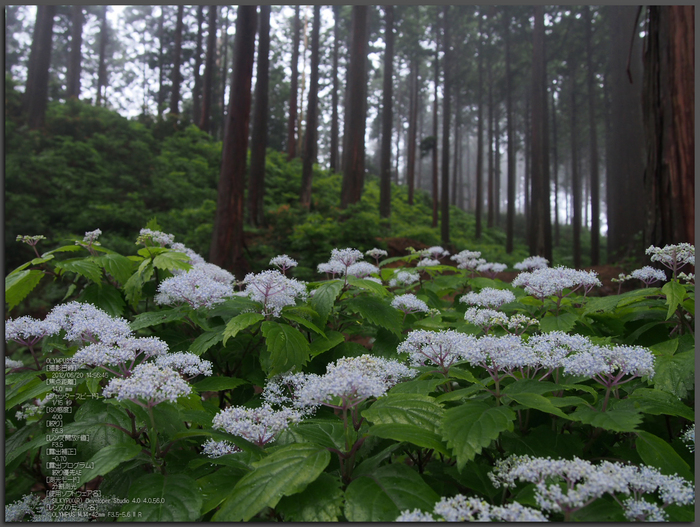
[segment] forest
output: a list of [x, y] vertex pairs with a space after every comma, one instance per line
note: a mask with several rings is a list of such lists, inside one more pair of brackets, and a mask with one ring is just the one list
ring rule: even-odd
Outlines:
[[694, 6], [265, 5], [9, 5], [5, 7], [5, 521], [694, 521]]

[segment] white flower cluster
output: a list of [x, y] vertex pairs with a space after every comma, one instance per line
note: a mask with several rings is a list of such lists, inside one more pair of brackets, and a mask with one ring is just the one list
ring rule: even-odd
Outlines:
[[566, 373], [594, 378], [605, 385], [615, 376], [630, 375], [634, 378], [646, 375], [651, 379], [654, 375], [654, 354], [646, 348], [638, 346], [616, 345], [611, 347], [601, 346], [594, 346], [584, 351], [580, 351], [562, 359], [561, 365]]
[[637, 269], [631, 272], [628, 278], [638, 279], [648, 286], [649, 285], [657, 281], [666, 281], [665, 271], [657, 269], [650, 266], [645, 266], [640, 269]]
[[197, 265], [188, 271], [165, 279], [159, 284], [154, 301], [160, 305], [180, 305], [185, 303], [196, 309], [204, 307], [209, 308], [225, 300], [233, 295], [233, 287], [231, 283], [234, 279], [233, 275], [217, 266], [205, 263]]
[[431, 257], [435, 259], [439, 259], [440, 257], [449, 256], [450, 252], [444, 249], [440, 246], [433, 246], [428, 248], [427, 248], [420, 251], [421, 255], [425, 257]]
[[487, 262], [485, 263], [481, 263], [476, 266], [477, 271], [486, 275], [491, 278], [493, 278], [499, 273], [503, 271], [507, 268], [507, 265], [502, 263], [491, 263]]
[[[637, 517], [651, 512], [656, 518], [659, 510], [645, 505], [639, 501], [642, 494], [657, 493], [664, 504], [688, 505], [694, 502], [694, 488], [691, 483], [676, 475], [671, 476], [663, 475], [655, 468], [643, 465], [637, 466], [605, 461], [595, 465], [590, 462], [575, 457], [571, 460], [532, 457], [523, 455], [496, 461], [496, 469], [488, 474], [495, 487], [512, 487], [519, 481], [536, 483], [535, 500], [542, 509], [557, 512], [573, 512], [605, 494], [619, 494], [632, 495], [633, 500], [629, 500], [622, 505], [632, 508], [626, 511], [629, 517]], [[566, 483], [563, 489], [559, 482]]]
[[689, 283], [693, 283], [694, 285], [695, 277], [694, 273], [689, 273], [687, 274], [683, 272], [682, 272], [677, 275], [678, 280], [683, 280]]
[[31, 403], [26, 403], [22, 405], [20, 410], [16, 412], [15, 417], [18, 420], [25, 420], [28, 418], [36, 415], [43, 411], [45, 406], [49, 402], [57, 395], [53, 392], [49, 392], [44, 399], [36, 399]]
[[377, 274], [380, 272], [379, 268], [372, 264], [368, 262], [357, 262], [349, 266], [348, 266], [345, 272], [346, 275], [364, 279], [368, 279], [380, 283], [382, 281], [377, 278], [369, 276], [372, 274]]
[[436, 259], [431, 259], [427, 257], [424, 257], [418, 262], [416, 266], [419, 267], [424, 267], [441, 265], [440, 261]]
[[19, 522], [28, 520], [32, 522], [85, 522], [106, 517], [106, 512], [115, 509], [115, 495], [98, 497], [97, 492], [84, 499], [70, 498], [70, 508], [67, 512], [64, 507], [66, 501], [55, 498], [65, 491], [48, 490], [43, 500], [38, 494], [28, 494], [11, 504], [5, 506], [5, 522]]
[[410, 285], [420, 280], [420, 278], [417, 273], [408, 271], [401, 270], [396, 272], [389, 282], [389, 286], [392, 287]]
[[65, 331], [65, 340], [73, 342], [100, 342], [104, 344], [114, 344], [124, 338], [131, 336], [131, 330], [128, 322], [122, 318], [113, 318], [104, 311], [88, 303], [71, 302], [54, 307], [43, 322], [50, 327], [57, 326]]
[[474, 346], [476, 341], [473, 336], [451, 330], [436, 331], [416, 330], [409, 333], [406, 339], [397, 347], [397, 353], [405, 353], [409, 355], [411, 366], [424, 366], [430, 363], [438, 366], [446, 371], [453, 364], [464, 359], [468, 349]]
[[539, 325], [540, 321], [537, 319], [528, 317], [522, 314], [515, 314], [509, 317], [507, 325], [508, 329], [516, 332], [516, 333], [524, 331], [530, 326]]
[[203, 454], [210, 458], [217, 458], [229, 454], [237, 453], [243, 451], [238, 447], [226, 440], [218, 441], [209, 438], [202, 446], [202, 454]]
[[259, 446], [263, 446], [275, 440], [279, 433], [290, 425], [300, 422], [302, 416], [299, 411], [289, 408], [283, 408], [275, 411], [270, 405], [266, 404], [259, 408], [229, 407], [219, 412], [213, 419], [213, 428], [224, 431], [232, 435], [241, 437]]
[[537, 357], [539, 363], [542, 367], [550, 370], [560, 367], [567, 356], [573, 353], [580, 352], [591, 352], [594, 346], [592, 342], [586, 337], [579, 335], [569, 335], [561, 331], [553, 331], [551, 332], [530, 336], [528, 340], [528, 346], [530, 346]]
[[419, 299], [413, 294], [404, 294], [395, 297], [391, 302], [391, 306], [398, 310], [402, 311], [405, 314], [420, 312], [428, 313], [429, 309], [428, 305], [423, 301]]
[[122, 378], [118, 377], [111, 379], [103, 391], [104, 397], [108, 398], [114, 396], [118, 400], [130, 400], [139, 404], [139, 399], [145, 400], [150, 407], [167, 400], [175, 403], [179, 397], [191, 394], [191, 386], [175, 371], [169, 368], [162, 368], [152, 362], [145, 362], [136, 366], [129, 377]]
[[129, 337], [121, 338], [111, 343], [92, 343], [78, 350], [69, 362], [78, 365], [103, 366], [122, 364], [133, 362], [141, 356], [146, 359], [166, 355], [169, 345], [157, 337]]
[[686, 443], [688, 443], [687, 446], [690, 451], [693, 452], [695, 451], [695, 424], [693, 424], [682, 434], [681, 439]]
[[651, 246], [646, 249], [645, 253], [651, 256], [651, 261], [657, 261], [675, 272], [679, 269], [688, 264], [695, 266], [695, 252], [694, 245], [687, 243], [682, 243], [674, 245], [667, 245], [662, 248]]
[[385, 394], [387, 390], [402, 380], [415, 376], [417, 372], [398, 362], [365, 354], [357, 357], [345, 357], [327, 365], [325, 374], [288, 373], [268, 382], [263, 393], [263, 399], [273, 404], [282, 405], [291, 403], [296, 409], [312, 409], [320, 404], [338, 408], [354, 406], [371, 397], [379, 397]]
[[363, 252], [350, 248], [345, 249], [332, 249], [331, 253], [331, 257], [327, 263], [318, 264], [317, 269], [319, 273], [331, 274], [335, 278], [336, 275], [340, 276], [344, 276], [348, 268], [360, 260], [364, 258]]
[[474, 497], [468, 498], [460, 494], [453, 497], [444, 497], [434, 506], [433, 513], [437, 518], [416, 508], [413, 512], [405, 511], [394, 521], [409, 522], [442, 521], [453, 522], [485, 522], [492, 521], [515, 522], [543, 522], [548, 520], [540, 511], [522, 505], [516, 502], [500, 506], [493, 506], [483, 500]]
[[297, 297], [303, 300], [307, 299], [307, 290], [306, 283], [298, 281], [292, 278], [288, 278], [279, 271], [275, 270], [266, 270], [257, 274], [249, 273], [245, 278], [242, 283], [247, 284], [243, 294], [255, 301], [260, 302], [263, 306], [263, 315], [270, 316], [279, 317], [283, 307], [290, 305], [295, 305]]
[[191, 379], [199, 375], [212, 376], [212, 362], [202, 359], [193, 353], [183, 352], [175, 352], [177, 353], [165, 354], [157, 357], [155, 362], [157, 366], [164, 369], [167, 368], [177, 371]]
[[162, 247], [170, 245], [174, 242], [174, 235], [152, 230], [147, 228], [145, 228], [140, 230], [139, 237], [137, 238], [137, 242], [145, 245], [152, 244], [160, 245]]
[[16, 369], [24, 367], [24, 363], [20, 361], [16, 360], [14, 360], [6, 356], [5, 359], [5, 369]]
[[537, 269], [543, 269], [548, 267], [549, 261], [545, 258], [541, 256], [531, 256], [518, 263], [516, 263], [513, 267], [518, 270], [523, 271], [531, 271]]
[[189, 263], [194, 266], [206, 263], [203, 257], [202, 257], [197, 253], [187, 247], [183, 244], [179, 242], [175, 243], [170, 244], [171, 249], [177, 252], [184, 253], [190, 258]]
[[35, 509], [41, 504], [41, 500], [38, 494], [26, 494], [21, 499], [16, 501], [11, 504], [5, 506], [5, 522], [21, 522], [27, 514], [34, 515], [35, 513]]
[[487, 263], [485, 259], [481, 257], [481, 251], [474, 251], [464, 250], [450, 258], [458, 263], [457, 267], [461, 269], [475, 270], [479, 265]]
[[268, 264], [278, 267], [284, 275], [288, 269], [298, 266], [298, 262], [287, 255], [283, 254], [272, 258]]
[[365, 252], [366, 255], [371, 257], [378, 261], [381, 257], [387, 258], [386, 257], [388, 256], [388, 252], [385, 250], [377, 248], [372, 249]]
[[464, 316], [465, 321], [481, 328], [487, 333], [493, 325], [497, 324], [504, 326], [508, 324], [508, 318], [504, 313], [492, 309], [475, 307], [467, 309]]
[[58, 334], [61, 328], [57, 323], [45, 320], [41, 321], [28, 316], [23, 316], [16, 319], [10, 319], [5, 321], [5, 341], [14, 341], [26, 346], [32, 346], [45, 336]]
[[102, 233], [103, 232], [99, 229], [95, 229], [97, 230], [86, 232], [85, 233], [85, 237], [84, 235], [83, 241], [84, 243], [91, 244], [95, 243], [97, 239]]
[[578, 270], [560, 266], [553, 268], [537, 269], [531, 272], [520, 272], [513, 281], [512, 285], [516, 287], [523, 286], [527, 293], [540, 299], [543, 299], [553, 295], [562, 296], [564, 289], [571, 289], [572, 292], [583, 286], [586, 295], [592, 287], [602, 285], [595, 271], [588, 271]]
[[515, 302], [515, 296], [511, 291], [485, 287], [479, 293], [471, 292], [461, 297], [459, 301], [470, 305], [474, 305], [497, 308], [506, 303]]

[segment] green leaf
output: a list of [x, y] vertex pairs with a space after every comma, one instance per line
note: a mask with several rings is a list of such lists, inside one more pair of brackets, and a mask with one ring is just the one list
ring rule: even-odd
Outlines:
[[363, 474], [351, 482], [345, 493], [345, 517], [352, 522], [393, 522], [403, 510], [409, 509], [413, 510], [417, 508], [426, 512], [432, 511], [434, 504], [439, 500], [439, 496], [430, 488], [416, 472], [404, 464], [392, 464], [383, 466], [368, 474]]
[[132, 274], [134, 269], [134, 265], [133, 262], [124, 256], [116, 253], [111, 253], [100, 256], [96, 259], [96, 263], [103, 267], [105, 271], [111, 275], [120, 284], [125, 284]]
[[516, 413], [506, 406], [492, 407], [486, 403], [477, 401], [465, 401], [462, 405], [446, 410], [443, 415], [441, 426], [443, 438], [452, 450], [457, 460], [457, 466], [460, 470], [495, 439], [505, 430], [512, 431]]
[[281, 513], [286, 521], [293, 522], [335, 522], [341, 517], [344, 496], [339, 479], [323, 472], [316, 480], [311, 483], [301, 492], [292, 496], [282, 498], [276, 506], [276, 511]]
[[182, 307], [176, 307], [171, 309], [166, 309], [159, 311], [150, 311], [137, 315], [130, 324], [130, 328], [134, 331], [161, 324], [184, 319], [186, 315], [186, 310]]
[[642, 415], [639, 411], [630, 409], [608, 409], [605, 413], [595, 409], [579, 407], [576, 411], [569, 416], [570, 418], [595, 427], [617, 432], [635, 432], [637, 425], [642, 421]]
[[685, 351], [669, 357], [667, 356], [656, 357], [655, 364], [655, 374], [653, 380], [654, 386], [658, 389], [672, 394], [682, 399], [686, 397], [689, 391], [692, 391], [694, 386], [695, 364], [695, 350]]
[[561, 390], [562, 386], [556, 384], [548, 381], [538, 381], [531, 379], [520, 379], [515, 382], [509, 384], [503, 389], [501, 393], [508, 396], [526, 393], [543, 395], [541, 394], [550, 393], [556, 390]]
[[370, 408], [363, 411], [362, 416], [375, 425], [396, 423], [407, 424], [420, 427], [432, 432], [438, 432], [443, 413], [442, 407], [433, 398], [426, 395], [412, 394], [399, 394], [391, 393], [375, 401]]
[[128, 302], [135, 307], [143, 295], [142, 288], [144, 284], [144, 279], [138, 271], [131, 275], [131, 276], [124, 285], [125, 296]]
[[225, 326], [221, 325], [210, 331], [208, 331], [198, 336], [189, 347], [188, 351], [198, 356], [200, 356], [212, 347], [222, 341], [224, 337], [223, 333]]
[[219, 510], [213, 517], [212, 521], [248, 521], [266, 507], [275, 507], [282, 497], [299, 493], [319, 477], [330, 461], [330, 453], [324, 448], [308, 443], [287, 445], [254, 464], [254, 470], [242, 477], [235, 486], [232, 492], [222, 504]]
[[[212, 473], [196, 480], [200, 487], [203, 500], [201, 513], [205, 514], [218, 506], [231, 492], [231, 487], [246, 471], [241, 468], [225, 466]], [[222, 460], [219, 456], [216, 460]], [[205, 460], [196, 460], [199, 462]]]
[[388, 330], [400, 336], [401, 332], [402, 317], [401, 313], [377, 297], [369, 296], [362, 296], [349, 300], [347, 304], [350, 310], [360, 314], [365, 321]]
[[669, 305], [666, 318], [667, 321], [674, 314], [677, 308], [683, 301], [686, 296], [686, 288], [676, 280], [672, 280], [664, 285], [661, 290], [666, 297], [666, 304]]
[[449, 452], [442, 440], [440, 435], [434, 432], [412, 424], [399, 423], [379, 424], [369, 427], [368, 434], [382, 438], [402, 442], [408, 442], [423, 448], [432, 449], [445, 455], [449, 455]]
[[569, 332], [575, 325], [579, 315], [572, 313], [564, 313], [557, 316], [552, 316], [549, 314], [544, 317], [540, 320], [540, 330], [545, 333], [555, 331]]
[[115, 445], [106, 446], [89, 459], [88, 463], [94, 463], [93, 468], [83, 469], [82, 474], [78, 482], [73, 487], [77, 488], [98, 476], [102, 476], [110, 472], [120, 464], [137, 456], [142, 450], [141, 446], [132, 441], [131, 444], [126, 443], [122, 443]]
[[335, 448], [341, 450], [345, 450], [345, 429], [341, 421], [336, 421], [317, 419], [308, 419], [294, 427], [293, 434], [297, 434], [307, 441], [328, 448]]
[[371, 280], [357, 278], [352, 276], [348, 276], [347, 279], [348, 284], [352, 285], [352, 286], [367, 290], [380, 296], [386, 296], [389, 294], [386, 288], [382, 285], [378, 283]]
[[343, 282], [339, 280], [331, 280], [324, 283], [316, 289], [311, 300], [311, 307], [318, 313], [321, 320], [321, 324], [324, 326], [331, 311], [337, 297], [343, 287]]
[[193, 387], [200, 393], [208, 391], [221, 391], [234, 389], [242, 385], [248, 384], [248, 382], [242, 379], [236, 378], [216, 376], [217, 377], [208, 377], [194, 384]]
[[169, 251], [159, 254], [153, 258], [153, 263], [154, 267], [171, 271], [175, 269], [185, 270], [189, 270], [193, 267], [189, 262], [191, 258], [183, 253], [173, 251]]
[[80, 251], [84, 248], [83, 247], [79, 245], [71, 245], [67, 246], [63, 246], [53, 250], [46, 252], [42, 254], [42, 257], [46, 257], [55, 253], [60, 252], [76, 252]]
[[310, 351], [311, 357], [314, 357], [337, 346], [345, 341], [343, 334], [329, 329], [325, 334], [326, 338], [318, 338], [311, 342], [310, 347]]
[[30, 399], [36, 398], [48, 392], [52, 391], [52, 386], [47, 386], [46, 382], [39, 379], [34, 379], [24, 383], [18, 383], [9, 390], [7, 392], [5, 396], [5, 408], [8, 410], [15, 406], [23, 403]]
[[325, 338], [326, 337], [323, 331], [311, 322], [299, 316], [286, 313], [283, 312], [281, 316], [287, 320], [295, 322], [308, 329]]
[[[684, 404], [675, 396], [657, 389], [641, 388], [637, 388], [627, 399], [619, 402], [629, 401], [642, 412], [646, 414], [657, 415], [669, 415], [682, 417], [691, 421], [695, 421], [694, 410]], [[615, 407], [619, 407], [619, 403]]]
[[432, 392], [436, 391], [437, 387], [449, 381], [446, 379], [430, 379], [428, 380], [413, 380], [402, 382], [396, 385], [389, 390], [388, 394], [420, 394], [427, 395]]
[[223, 344], [225, 346], [228, 339], [234, 337], [242, 330], [266, 318], [261, 313], [252, 313], [242, 313], [230, 320], [226, 325], [223, 335]]
[[74, 272], [79, 275], [84, 277], [93, 282], [97, 283], [101, 283], [102, 279], [102, 268], [93, 261], [83, 258], [75, 258], [73, 259], [64, 260], [56, 264], [55, 268], [64, 272]]
[[613, 311], [621, 299], [619, 295], [609, 295], [611, 296], [595, 297], [589, 297], [583, 312], [584, 315], [600, 311], [607, 313]]
[[121, 512], [131, 513], [129, 518], [147, 522], [194, 522], [199, 518], [203, 500], [196, 480], [184, 474], [166, 475], [154, 473], [145, 475], [134, 482], [129, 490], [129, 498], [130, 502], [121, 507]]
[[38, 270], [24, 270], [14, 274], [8, 275], [5, 279], [5, 301], [8, 305], [8, 309], [11, 310], [16, 306], [38, 285], [39, 281], [43, 278], [45, 272]]
[[653, 434], [643, 431], [639, 431], [635, 443], [637, 451], [645, 464], [652, 466], [660, 470], [663, 474], [668, 475], [676, 474], [691, 482], [694, 481], [694, 477], [688, 465], [667, 442]]
[[567, 419], [572, 419], [553, 404], [550, 399], [539, 394], [527, 393], [521, 393], [517, 394], [510, 394], [507, 396], [523, 406], [541, 411], [548, 414], [552, 414]]
[[109, 284], [101, 284], [91, 283], [83, 291], [78, 300], [82, 302], [90, 303], [103, 310], [113, 317], [120, 317], [123, 313], [126, 303], [118, 289]]
[[268, 353], [261, 353], [261, 363], [267, 371], [269, 377], [288, 371], [295, 367], [299, 370], [309, 359], [310, 353], [309, 344], [303, 335], [297, 330], [286, 324], [281, 324], [271, 321], [266, 321], [261, 325]]

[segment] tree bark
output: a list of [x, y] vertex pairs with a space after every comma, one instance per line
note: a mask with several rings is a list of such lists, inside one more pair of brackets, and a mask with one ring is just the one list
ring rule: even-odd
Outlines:
[[570, 113], [571, 163], [572, 204], [573, 210], [573, 263], [575, 268], [581, 268], [581, 218], [582, 214], [581, 191], [581, 185], [578, 164], [577, 128], [576, 117], [576, 89], [575, 78], [576, 66], [573, 54], [569, 55], [569, 75], [571, 84], [570, 89]]
[[232, 75], [226, 131], [223, 143], [222, 162], [218, 188], [217, 208], [214, 222], [212, 241], [209, 258], [210, 262], [241, 275], [246, 272], [246, 265], [243, 255], [244, 192], [251, 99], [251, 89], [256, 27], [256, 5], [240, 5], [237, 11], [236, 28], [232, 69]]
[[99, 107], [104, 99], [103, 89], [106, 87], [106, 49], [108, 38], [108, 30], [106, 14], [107, 6], [103, 6], [100, 14], [101, 26], [100, 32], [99, 51], [98, 68], [97, 91], [95, 105]]
[[432, 227], [435, 228], [438, 226], [438, 210], [439, 206], [438, 191], [438, 101], [437, 103], [438, 95], [437, 89], [439, 81], [439, 60], [438, 56], [439, 44], [438, 24], [439, 20], [436, 20], [436, 24], [435, 45], [436, 45], [434, 63], [434, 84], [433, 107], [433, 122], [432, 135], [434, 139], [432, 155]]
[[442, 172], [441, 203], [441, 242], [446, 247], [450, 245], [449, 224], [449, 156], [450, 150], [449, 146], [450, 116], [450, 98], [451, 86], [450, 41], [449, 6], [445, 5], [443, 8], [443, 36], [444, 58], [443, 62], [444, 80], [443, 121]]
[[297, 113], [298, 77], [298, 67], [300, 32], [300, 7], [298, 4], [295, 8], [295, 13], [293, 31], [293, 37], [291, 67], [290, 91], [289, 112], [287, 132], [287, 152], [289, 161], [297, 156], [296, 149], [296, 135]]
[[557, 125], [557, 112], [554, 94], [554, 87], [552, 87], [551, 93], [551, 97], [552, 133], [552, 145], [553, 161], [552, 165], [553, 169], [554, 189], [554, 204], [555, 208], [554, 213], [554, 246], [560, 246], [560, 232], [558, 203], [558, 170]]
[[180, 92], [181, 74], [180, 70], [181, 64], [182, 36], [183, 24], [184, 6], [179, 4], [178, 8], [175, 35], [175, 46], [172, 79], [172, 87], [170, 105], [170, 113], [175, 116], [179, 115], [179, 106]]
[[475, 213], [476, 217], [475, 236], [478, 240], [481, 236], [482, 227], [483, 193], [483, 92], [483, 54], [482, 31], [482, 18], [480, 13], [478, 25], [478, 76], [477, 99], [477, 118], [478, 122], [477, 127], [477, 147], [476, 170], [476, 180]]
[[321, 17], [320, 10], [321, 5], [314, 5], [314, 19], [312, 29], [311, 56], [311, 72], [307, 110], [306, 130], [304, 140], [305, 144], [302, 154], [302, 175], [300, 201], [302, 207], [309, 209], [311, 203], [313, 168], [317, 152], [318, 102], [319, 67], [319, 41]]
[[272, 8], [268, 5], [260, 5], [259, 21], [257, 62], [255, 96], [251, 143], [251, 163], [249, 175], [248, 200], [249, 212], [249, 221], [252, 226], [259, 226], [263, 224], [263, 200], [265, 188], [265, 166], [267, 142], [269, 85], [270, 14]]
[[[221, 83], [221, 107], [222, 123], [225, 123], [226, 110], [225, 97], [225, 92], [228, 75], [228, 57], [229, 37], [228, 33], [230, 14], [230, 6], [227, 6], [225, 20], [225, 24], [223, 28], [224, 37], [223, 48]], [[225, 132], [223, 124], [222, 125], [221, 133], [222, 137]]]
[[380, 191], [379, 210], [381, 218], [389, 218], [391, 210], [391, 151], [392, 129], [393, 66], [394, 54], [394, 34], [393, 30], [394, 18], [394, 8], [391, 4], [385, 7], [385, 46], [382, 115], [382, 132], [380, 178]]
[[67, 74], [67, 86], [66, 99], [73, 98], [78, 99], [80, 95], [80, 88], [81, 62], [82, 56], [81, 52], [83, 23], [84, 19], [82, 9], [80, 5], [74, 5], [71, 10], [72, 16], [71, 39], [71, 48]]
[[591, 209], [591, 265], [598, 265], [600, 260], [600, 218], [599, 185], [598, 152], [595, 113], [595, 103], [594, 76], [592, 56], [592, 23], [590, 10], [587, 5], [584, 9], [584, 16], [586, 23], [586, 41], [587, 77], [589, 109], [589, 138], [590, 160], [590, 187]]
[[199, 127], [201, 130], [208, 133], [210, 131], [211, 111], [216, 50], [216, 27], [217, 5], [210, 5], [208, 11], [208, 20], [207, 49], [205, 63], [205, 70], [203, 84], [202, 110]]
[[27, 80], [23, 102], [23, 109], [30, 129], [37, 129], [43, 127], [47, 105], [49, 73], [51, 55], [54, 18], [56, 10], [56, 5], [38, 5], [28, 67]]
[[487, 227], [492, 228], [494, 225], [494, 189], [495, 185], [494, 176], [494, 154], [493, 143], [494, 135], [493, 131], [494, 117], [493, 100], [492, 87], [493, 83], [492, 76], [492, 65], [489, 58], [488, 71], [488, 134], [488, 169], [487, 186], [488, 184], [487, 197], [488, 202], [487, 211]]
[[339, 153], [339, 138], [338, 91], [339, 87], [338, 76], [338, 66], [339, 44], [340, 37], [339, 33], [340, 17], [340, 6], [337, 4], [333, 4], [334, 22], [333, 66], [332, 83], [332, 107], [331, 126], [330, 149], [330, 168], [332, 172], [338, 172], [340, 168]]
[[515, 189], [516, 185], [515, 164], [515, 143], [512, 102], [511, 54], [510, 41], [510, 11], [508, 7], [504, 7], [502, 12], [504, 29], [505, 51], [505, 71], [507, 135], [508, 139], [507, 150], [507, 206], [506, 229], [506, 253], [512, 253], [514, 244]]
[[198, 5], [197, 18], [198, 29], [196, 43], [194, 74], [193, 101], [193, 123], [199, 126], [201, 119], [201, 89], [202, 91], [200, 70], [201, 68], [202, 42], [202, 27], [204, 19], [203, 5]]
[[352, 38], [350, 60], [348, 71], [348, 94], [345, 109], [345, 139], [343, 151], [344, 161], [344, 169], [341, 196], [341, 210], [361, 199], [364, 181], [365, 134], [366, 120], [367, 55], [368, 41], [367, 26], [368, 6], [364, 5], [360, 6], [354, 5], [352, 12]]
[[165, 53], [164, 48], [164, 29], [165, 5], [160, 5], [161, 12], [158, 24], [158, 37], [159, 45], [158, 58], [159, 86], [157, 94], [157, 115], [160, 119], [162, 115], [166, 98], [165, 96], [164, 79], [165, 78], [164, 71], [164, 57]]
[[408, 205], [413, 205], [414, 200], [416, 153], [416, 143], [418, 104], [418, 73], [419, 63], [418, 58], [414, 55], [411, 59], [411, 67], [409, 77], [409, 121], [406, 176], [408, 189]]

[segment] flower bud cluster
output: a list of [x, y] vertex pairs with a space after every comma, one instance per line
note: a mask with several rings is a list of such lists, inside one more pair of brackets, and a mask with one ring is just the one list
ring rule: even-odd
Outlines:
[[179, 242], [175, 243], [171, 243], [170, 248], [174, 251], [186, 254], [190, 258], [189, 263], [194, 266], [201, 264], [205, 264], [206, 262], [203, 257], [191, 249], [187, 247], [183, 244]]
[[645, 266], [640, 269], [637, 269], [631, 272], [627, 279], [638, 279], [648, 286], [652, 283], [659, 281], [666, 281], [666, 276], [664, 271], [659, 269], [654, 268], [650, 266]]
[[481, 251], [474, 251], [464, 250], [450, 258], [458, 263], [457, 267], [460, 269], [475, 270], [478, 266], [486, 263], [485, 259], [481, 257]]
[[507, 268], [507, 265], [502, 263], [494, 263], [484, 262], [486, 263], [481, 263], [476, 266], [476, 271], [482, 273], [491, 278], [493, 278], [499, 273], [503, 271]]
[[562, 297], [564, 289], [570, 289], [573, 291], [583, 287], [586, 294], [593, 287], [602, 285], [595, 271], [583, 271], [560, 266], [553, 268], [537, 269], [531, 272], [520, 272], [513, 281], [512, 285], [516, 287], [522, 286], [528, 294], [543, 300], [545, 298], [554, 295]]
[[31, 246], [36, 246], [39, 241], [47, 239], [42, 235], [36, 235], [32, 236], [26, 235], [17, 235], [16, 241], [25, 243]]
[[453, 497], [444, 497], [434, 506], [433, 513], [437, 518], [416, 508], [412, 513], [405, 509], [395, 521], [408, 522], [442, 521], [453, 522], [484, 522], [493, 521], [516, 522], [541, 522], [549, 520], [539, 511], [522, 505], [516, 502], [500, 506], [493, 506], [483, 500], [473, 497], [469, 498], [459, 494]]
[[388, 256], [388, 252], [385, 250], [377, 248], [372, 249], [365, 252], [365, 255], [369, 256], [375, 259], [375, 260], [378, 264], [379, 259], [383, 257], [385, 258]]
[[687, 446], [690, 451], [693, 452], [695, 451], [695, 424], [693, 424], [682, 434], [681, 439], [686, 443], [688, 443]]
[[122, 318], [113, 318], [102, 310], [89, 303], [71, 302], [54, 307], [48, 314], [44, 322], [49, 327], [57, 326], [65, 331], [65, 340], [73, 342], [84, 343], [89, 342], [93, 343], [100, 342], [104, 344], [114, 344], [124, 338], [131, 336], [131, 330], [127, 321]]
[[129, 377], [120, 377], [112, 378], [104, 389], [102, 394], [107, 398], [114, 396], [118, 401], [129, 400], [138, 403], [139, 399], [145, 400], [148, 406], [153, 406], [167, 400], [175, 403], [179, 397], [190, 395], [192, 388], [176, 371], [169, 368], [162, 368], [151, 362], [145, 362], [136, 366]]
[[229, 407], [219, 412], [213, 419], [213, 428], [224, 431], [229, 434], [243, 438], [259, 446], [263, 446], [275, 440], [279, 433], [291, 425], [300, 422], [302, 415], [296, 410], [289, 408], [284, 408], [275, 411], [270, 405], [266, 404], [259, 408]]
[[331, 252], [331, 257], [327, 263], [318, 264], [317, 269], [319, 273], [324, 273], [332, 275], [333, 277], [346, 275], [347, 269], [358, 261], [364, 258], [363, 252], [352, 248], [340, 249], [333, 248]]
[[297, 266], [298, 262], [287, 255], [283, 254], [272, 258], [268, 264], [278, 267], [282, 273], [286, 275], [286, 271], [289, 269]]
[[673, 271], [674, 276], [679, 269], [688, 264], [695, 266], [695, 252], [694, 245], [687, 243], [681, 243], [674, 245], [667, 245], [662, 248], [651, 246], [646, 249], [645, 254], [651, 255], [651, 261], [658, 261]]
[[176, 305], [187, 304], [196, 309], [205, 307], [210, 308], [215, 305], [222, 302], [233, 295], [233, 287], [231, 283], [235, 277], [217, 266], [205, 263], [196, 265], [188, 271], [165, 279], [159, 284], [154, 301], [160, 305]]
[[14, 360], [6, 356], [5, 359], [5, 369], [11, 369], [9, 370], [21, 368], [25, 365], [22, 361]]
[[305, 283], [292, 278], [288, 278], [279, 271], [275, 270], [266, 270], [257, 274], [249, 273], [242, 282], [246, 285], [244, 295], [262, 304], [263, 308], [262, 315], [279, 317], [283, 307], [296, 304], [297, 297], [303, 300], [307, 299], [307, 288]]
[[405, 314], [420, 312], [428, 313], [429, 309], [428, 305], [423, 301], [419, 299], [413, 294], [404, 294], [395, 297], [391, 302], [391, 306], [398, 310], [402, 311]]
[[189, 378], [193, 378], [199, 375], [211, 376], [213, 372], [211, 362], [203, 359], [192, 353], [184, 352], [175, 352], [177, 353], [164, 354], [157, 357], [155, 362], [157, 366], [164, 369], [169, 368], [179, 372]]
[[[372, 264], [368, 262], [357, 262], [347, 267], [346, 271], [346, 275], [364, 279], [372, 279], [375, 277], [370, 277], [371, 274], [377, 274], [380, 272], [379, 268]], [[375, 279], [380, 283], [381, 283], [381, 280]]]
[[548, 267], [549, 262], [546, 258], [539, 256], [531, 256], [518, 263], [516, 263], [513, 267], [518, 270], [523, 271], [530, 271], [538, 269], [543, 269]]
[[36, 415], [42, 412], [47, 403], [54, 399], [56, 394], [52, 392], [48, 392], [43, 399], [36, 399], [31, 403], [26, 403], [22, 405], [20, 410], [16, 412], [15, 417], [18, 420], [24, 420], [28, 418]]
[[228, 441], [223, 440], [217, 441], [210, 438], [202, 446], [202, 453], [208, 457], [213, 459], [229, 454], [237, 453], [242, 451], [239, 447]]
[[392, 287], [403, 286], [410, 285], [416, 282], [420, 279], [417, 273], [408, 271], [401, 270], [396, 272], [389, 282], [389, 286]]
[[83, 239], [83, 243], [92, 244], [94, 244], [99, 236], [103, 233], [100, 229], [96, 229], [96, 230], [88, 232], [85, 232], [85, 235]]
[[435, 259], [438, 259], [445, 256], [449, 256], [450, 252], [444, 249], [440, 246], [433, 246], [426, 249], [420, 251], [421, 255], [425, 257], [431, 257]]
[[16, 319], [10, 319], [5, 322], [5, 341], [13, 341], [29, 347], [34, 345], [45, 336], [58, 334], [61, 328], [56, 322], [35, 319], [29, 316], [23, 316]]
[[486, 308], [472, 307], [467, 309], [464, 316], [465, 321], [481, 328], [487, 333], [494, 325], [498, 324], [504, 327], [508, 322], [508, 317], [503, 313], [499, 311]]
[[424, 257], [418, 262], [416, 266], [418, 267], [422, 267], [435, 266], [441, 265], [440, 261], [436, 259], [432, 259], [427, 257]]
[[398, 346], [397, 353], [405, 353], [409, 355], [411, 366], [436, 365], [446, 372], [452, 364], [464, 360], [467, 350], [475, 345], [476, 340], [473, 336], [451, 330], [436, 331], [416, 330], [410, 332], [405, 340]]
[[515, 296], [511, 291], [485, 287], [479, 293], [471, 292], [461, 297], [459, 301], [471, 305], [476, 305], [486, 307], [491, 307], [498, 308], [506, 303], [515, 302]]
[[141, 229], [137, 240], [137, 244], [150, 245], [158, 245], [163, 247], [170, 245], [174, 242], [174, 235], [152, 230], [147, 228]]

